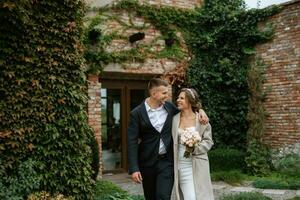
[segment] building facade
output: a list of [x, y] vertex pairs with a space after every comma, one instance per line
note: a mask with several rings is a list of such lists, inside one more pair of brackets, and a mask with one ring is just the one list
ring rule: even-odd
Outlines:
[[[170, 78], [169, 74], [175, 71], [181, 70], [186, 67], [190, 58], [182, 36], [179, 30], [176, 34], [179, 39], [180, 58], [169, 56], [162, 56], [168, 43], [162, 36], [161, 32], [155, 26], [139, 16], [125, 10], [120, 10], [115, 12], [103, 13], [102, 23], [98, 28], [102, 30], [102, 34], [109, 36], [113, 35], [118, 36], [110, 40], [103, 51], [118, 55], [138, 49], [142, 56], [147, 52], [147, 57], [141, 62], [136, 58], [132, 58], [121, 64], [115, 62], [111, 62], [105, 65], [100, 76], [92, 75], [88, 76], [89, 84], [88, 94], [90, 98], [88, 105], [89, 124], [94, 130], [99, 145], [100, 161], [100, 177], [103, 171], [109, 172], [122, 171], [127, 171], [127, 160], [126, 133], [130, 110], [142, 102], [147, 95], [147, 81], [154, 77], [161, 77]], [[300, 0], [295, 0], [282, 5], [283, 9], [279, 13], [267, 20], [275, 24], [275, 35], [273, 39], [265, 44], [261, 44], [256, 47], [256, 56], [262, 58], [268, 67], [265, 73], [266, 80], [263, 85], [265, 89], [271, 88], [267, 95], [264, 105], [268, 114], [265, 139], [271, 146], [284, 154], [293, 152], [300, 155], [300, 28]], [[202, 5], [203, 0], [139, 0], [141, 4], [172, 6], [185, 9], [192, 9]], [[87, 0], [88, 5], [93, 8], [105, 7], [115, 2], [110, 0]], [[96, 12], [90, 11], [87, 16], [95, 16]]]

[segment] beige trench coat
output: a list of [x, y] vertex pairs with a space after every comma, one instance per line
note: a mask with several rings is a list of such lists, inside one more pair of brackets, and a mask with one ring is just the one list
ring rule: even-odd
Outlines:
[[[214, 144], [212, 138], [211, 125], [209, 124], [205, 125], [201, 125], [197, 117], [196, 118], [196, 129], [199, 133], [202, 139], [202, 140], [196, 147], [193, 153], [192, 158], [192, 166], [196, 196], [196, 200], [214, 200], [213, 191], [210, 175], [209, 164], [207, 153], [211, 148]], [[180, 120], [180, 113], [179, 113], [173, 117], [172, 131], [172, 135], [174, 143], [173, 148], [174, 146], [174, 188], [177, 200], [184, 200], [181, 192], [179, 187], [178, 172], [178, 132]]]

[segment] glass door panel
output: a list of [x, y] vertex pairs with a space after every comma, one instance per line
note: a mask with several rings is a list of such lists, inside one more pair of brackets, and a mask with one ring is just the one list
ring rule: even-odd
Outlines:
[[113, 170], [122, 168], [121, 161], [122, 144], [121, 140], [122, 136], [121, 129], [121, 89], [111, 89], [101, 88], [101, 104], [102, 124], [101, 128], [102, 136], [102, 152], [103, 166], [104, 170]]
[[123, 172], [127, 170], [127, 130], [129, 118], [129, 114], [132, 109], [140, 104], [144, 100], [147, 95], [147, 81], [121, 80], [102, 80], [101, 99], [101, 103], [102, 125], [101, 129], [102, 145], [102, 159], [103, 163], [104, 173], [114, 173]]

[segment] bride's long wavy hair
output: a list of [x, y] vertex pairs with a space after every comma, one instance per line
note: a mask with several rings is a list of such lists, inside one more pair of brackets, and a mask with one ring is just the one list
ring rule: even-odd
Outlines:
[[196, 90], [195, 90], [191, 88], [183, 88], [179, 91], [178, 95], [178, 97], [180, 93], [183, 92], [185, 93], [185, 96], [188, 101], [191, 105], [192, 111], [194, 112], [198, 112], [202, 107], [201, 100], [200, 102], [199, 96]]

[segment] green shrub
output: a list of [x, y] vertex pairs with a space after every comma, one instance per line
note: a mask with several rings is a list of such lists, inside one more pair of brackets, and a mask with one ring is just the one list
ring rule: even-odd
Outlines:
[[294, 179], [290, 178], [288, 179], [284, 178], [280, 179], [270, 179], [262, 178], [264, 179], [259, 179], [252, 182], [252, 185], [257, 188], [266, 189], [289, 189], [296, 190], [300, 189], [300, 179]]
[[130, 197], [131, 199], [129, 200], [145, 200], [144, 196], [140, 195], [130, 195]]
[[90, 138], [89, 146], [90, 146], [92, 153], [92, 162], [91, 164], [93, 171], [92, 177], [95, 181], [97, 178], [97, 174], [98, 176], [100, 166], [99, 161], [99, 148], [98, 143], [94, 135], [91, 135]]
[[111, 182], [104, 180], [99, 180], [101, 181], [97, 181], [95, 189], [95, 199], [93, 200], [121, 200], [128, 199], [130, 198], [126, 191], [125, 191], [116, 185]]
[[256, 180], [252, 182], [252, 185], [257, 188], [266, 189], [287, 189], [288, 185], [288, 183], [287, 182], [283, 182], [279, 180], [260, 179], [258, 180]]
[[242, 193], [230, 195], [227, 195], [221, 198], [221, 200], [272, 200], [272, 199], [263, 195], [259, 193], [255, 193], [253, 192], [249, 193], [245, 192], [242, 192]]
[[299, 195], [298, 197], [295, 197], [291, 199], [287, 199], [290, 200], [300, 200], [300, 199]]
[[271, 161], [271, 157], [269, 148], [259, 142], [256, 141], [260, 139], [253, 139], [248, 143], [247, 156], [245, 160], [246, 161], [249, 173], [256, 175], [262, 176], [269, 175], [271, 171], [271, 165], [272, 167]]
[[246, 164], [244, 160], [245, 158], [245, 153], [239, 150], [226, 148], [217, 148], [219, 149], [214, 149], [208, 152], [210, 164], [210, 168], [212, 172], [221, 171], [239, 170], [243, 170], [242, 171], [246, 169]]
[[213, 181], [223, 181], [228, 183], [232, 185], [239, 184], [244, 180], [244, 174], [241, 173], [241, 171], [217, 171], [219, 172], [215, 172], [211, 173], [211, 177]]
[[255, 63], [252, 65], [248, 71], [248, 84], [250, 95], [248, 109], [247, 119], [249, 123], [249, 128], [247, 132], [248, 143], [247, 146], [247, 154], [245, 160], [247, 164], [247, 168], [249, 173], [256, 175], [266, 175], [270, 173], [272, 166], [270, 152], [270, 148], [265, 144], [263, 140], [266, 128], [265, 127], [267, 117], [267, 113], [264, 104], [266, 94], [267, 90], [263, 86], [265, 79], [264, 75], [266, 68], [266, 66], [261, 60], [257, 59]]
[[74, 198], [72, 197], [65, 197], [64, 195], [60, 194], [51, 195], [50, 193], [43, 191], [39, 192], [37, 192], [32, 194], [28, 196], [27, 200], [74, 200]]
[[300, 179], [300, 156], [296, 154], [289, 154], [282, 158], [280, 159], [274, 163], [274, 167], [282, 174], [288, 176], [295, 177]]
[[30, 158], [29, 160], [19, 163], [19, 165], [16, 172], [12, 173], [11, 175], [5, 174], [0, 174], [1, 179], [0, 180], [0, 199], [3, 200], [22, 200], [29, 194], [33, 191], [39, 188], [41, 179], [40, 175], [38, 175], [35, 169], [37, 162], [33, 161]]
[[144, 200], [144, 197], [141, 195], [130, 195], [125, 191], [118, 186], [113, 183], [109, 181], [103, 180], [99, 180], [101, 181], [97, 181], [95, 189], [95, 199], [93, 200]]
[[92, 199], [93, 189], [91, 162], [91, 151], [88, 145], [89, 135], [93, 134], [87, 123], [87, 85], [81, 40], [82, 34], [82, 19], [84, 15], [84, 0], [73, 1], [67, 0], [49, 0], [30, 1], [26, 0], [12, 1], [6, 0], [0, 2], [0, 19], [1, 23], [0, 30], [0, 106], [0, 170], [1, 178], [8, 180], [12, 177], [17, 177], [17, 168], [21, 162], [28, 159], [37, 160], [36, 173], [41, 176], [39, 190], [73, 196], [79, 200]]

